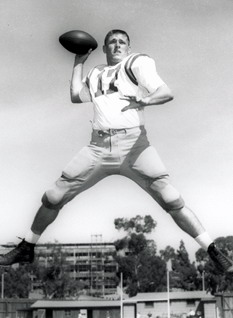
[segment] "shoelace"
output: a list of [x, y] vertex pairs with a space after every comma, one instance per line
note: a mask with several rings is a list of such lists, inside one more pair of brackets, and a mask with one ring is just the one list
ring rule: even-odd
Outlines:
[[222, 266], [226, 269], [228, 269], [232, 264], [225, 255], [223, 255], [221, 251], [215, 250], [214, 257], [215, 255], [216, 259], [220, 264]]

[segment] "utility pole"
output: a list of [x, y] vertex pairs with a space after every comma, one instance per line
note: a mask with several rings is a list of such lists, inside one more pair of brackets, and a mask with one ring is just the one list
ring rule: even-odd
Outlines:
[[1, 299], [4, 299], [4, 273], [2, 273], [1, 278]]
[[168, 318], [170, 318], [170, 275], [169, 273], [172, 269], [172, 264], [170, 258], [167, 262], [166, 266], [167, 276], [167, 308]]
[[202, 290], [205, 291], [205, 270], [203, 270], [202, 275]]
[[169, 270], [167, 270], [167, 306], [168, 318], [170, 318], [170, 279]]
[[123, 318], [123, 274], [121, 271], [120, 280], [120, 291], [121, 289], [120, 294], [120, 318]]

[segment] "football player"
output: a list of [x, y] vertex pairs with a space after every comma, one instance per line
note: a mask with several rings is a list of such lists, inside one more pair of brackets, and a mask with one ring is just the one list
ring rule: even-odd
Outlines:
[[88, 189], [102, 179], [113, 174], [118, 174], [129, 178], [135, 182], [153, 198], [172, 218], [179, 227], [193, 238], [203, 249], [207, 251], [217, 267], [224, 271], [233, 272], [233, 262], [219, 251], [197, 217], [185, 204], [184, 200], [177, 189], [171, 184], [168, 173], [156, 150], [148, 140], [145, 127], [144, 108], [164, 104], [171, 101], [173, 97], [170, 89], [157, 73], [154, 59], [144, 54], [131, 53], [130, 39], [127, 33], [121, 30], [112, 30], [106, 35], [103, 47], [103, 51], [106, 56], [107, 64], [94, 67], [83, 79], [83, 65], [91, 53], [91, 49], [86, 55], [76, 55], [73, 70], [71, 82], [71, 99], [73, 103], [93, 102], [94, 112], [92, 127], [91, 143], [79, 151], [63, 170], [62, 174], [51, 187], [43, 194], [41, 206], [36, 214], [30, 230], [20, 244], [14, 249], [0, 258], [0, 265], [8, 265], [19, 262], [32, 262], [34, 257], [34, 248], [41, 235], [45, 230], [56, 218], [63, 206], [83, 191]]

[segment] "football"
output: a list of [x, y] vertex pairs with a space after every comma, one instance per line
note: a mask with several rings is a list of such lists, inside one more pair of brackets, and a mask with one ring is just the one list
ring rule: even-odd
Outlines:
[[87, 53], [90, 49], [94, 50], [97, 48], [98, 44], [96, 40], [88, 33], [84, 31], [78, 30], [73, 30], [65, 33], [60, 36], [59, 39], [60, 44], [67, 50], [72, 53], [77, 54], [83, 55]]

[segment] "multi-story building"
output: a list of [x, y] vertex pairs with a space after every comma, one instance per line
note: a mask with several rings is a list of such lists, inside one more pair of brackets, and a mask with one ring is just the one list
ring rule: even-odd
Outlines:
[[[113, 243], [96, 242], [89, 243], [77, 243], [63, 244], [59, 243], [55, 244], [40, 244], [36, 245], [36, 254], [39, 265], [47, 267], [58, 253], [60, 253], [64, 260], [63, 265], [70, 274], [73, 279], [81, 281], [85, 284], [87, 293], [91, 295], [105, 296], [106, 295], [115, 294], [117, 290], [117, 281], [116, 277], [117, 269], [117, 264], [113, 257], [113, 253], [115, 252], [115, 247]], [[2, 245], [0, 249], [0, 254], [5, 254], [11, 249], [15, 247], [12, 243], [6, 245]], [[34, 281], [34, 286], [38, 286], [38, 282]]]

